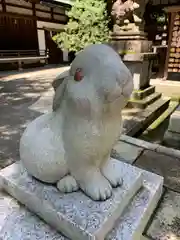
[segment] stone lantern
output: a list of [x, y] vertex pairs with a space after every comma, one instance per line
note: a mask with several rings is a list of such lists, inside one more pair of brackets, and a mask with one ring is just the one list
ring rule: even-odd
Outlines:
[[154, 55], [152, 52], [152, 46], [151, 42], [147, 40], [147, 35], [144, 31], [144, 18], [143, 18], [147, 1], [148, 0], [116, 0], [112, 6], [111, 15], [114, 23], [113, 27], [112, 38], [112, 44], [114, 48], [121, 56], [124, 62], [128, 67], [133, 75], [134, 79], [134, 85], [136, 90], [142, 90], [149, 87], [150, 73], [150, 69], [151, 60]]

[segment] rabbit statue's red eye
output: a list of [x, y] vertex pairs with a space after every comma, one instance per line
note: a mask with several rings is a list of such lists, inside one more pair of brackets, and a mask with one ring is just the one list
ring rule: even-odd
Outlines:
[[84, 76], [83, 77], [83, 72], [81, 68], [78, 68], [75, 73], [74, 78], [75, 81], [81, 81], [82, 80]]

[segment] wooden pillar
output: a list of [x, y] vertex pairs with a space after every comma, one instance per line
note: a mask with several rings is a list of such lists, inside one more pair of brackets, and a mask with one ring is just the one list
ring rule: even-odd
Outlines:
[[[36, 35], [37, 47], [38, 45], [38, 34], [37, 25], [36, 12], [36, 4], [34, 3], [32, 3], [32, 5], [33, 17], [35, 17], [34, 21], [33, 19], [34, 26], [36, 30]], [[40, 55], [39, 48], [37, 50], [37, 55]]]
[[36, 10], [35, 3], [32, 3], [33, 16], [36, 16]]
[[2, 4], [2, 8], [3, 12], [6, 12], [6, 5], [5, 0], [1, 0]]
[[51, 20], [54, 20], [53, 8], [51, 8]]
[[167, 51], [165, 64], [164, 75], [164, 80], [166, 80], [168, 76], [168, 65], [170, 53], [171, 43], [172, 36], [173, 30], [172, 32], [174, 20], [175, 15], [174, 11], [173, 13], [169, 13], [169, 17], [170, 21], [169, 27], [168, 31], [169, 30], [168, 42], [168, 46]]
[[23, 70], [22, 63], [22, 61], [20, 60], [18, 60], [18, 70], [21, 71]]

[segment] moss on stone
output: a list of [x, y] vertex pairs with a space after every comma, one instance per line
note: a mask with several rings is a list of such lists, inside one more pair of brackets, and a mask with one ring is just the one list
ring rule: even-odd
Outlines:
[[157, 119], [149, 126], [147, 130], [151, 130], [155, 129], [167, 119], [176, 109], [179, 105], [179, 101], [176, 101], [171, 99], [171, 101], [167, 110]]
[[180, 96], [176, 95], [175, 96], [171, 96], [171, 101], [175, 101], [180, 103]]

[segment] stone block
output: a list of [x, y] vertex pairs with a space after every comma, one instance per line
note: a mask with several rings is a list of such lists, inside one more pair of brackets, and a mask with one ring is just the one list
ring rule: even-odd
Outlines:
[[0, 239], [3, 240], [38, 240], [68, 240], [68, 238], [64, 237], [35, 215], [29, 211], [23, 206], [21, 205], [14, 199], [12, 197], [1, 192], [0, 195]]
[[154, 93], [155, 93], [155, 86], [150, 86], [146, 88], [147, 89], [136, 91], [134, 91], [132, 95], [132, 98], [140, 100], [143, 99], [148, 96]]
[[136, 146], [142, 147], [142, 148], [154, 151], [157, 149], [158, 145], [156, 144], [151, 143], [146, 141], [144, 141], [140, 139], [135, 138], [125, 135], [121, 135], [120, 140], [130, 144], [132, 144]]
[[156, 150], [156, 152], [164, 154], [172, 157], [179, 158], [180, 160], [180, 150], [177, 150], [173, 148], [166, 147], [159, 145], [158, 146]]
[[150, 48], [150, 44], [147, 40], [137, 39], [131, 39], [132, 35], [124, 35], [124, 37], [123, 34], [119, 35], [113, 36], [112, 45], [115, 50], [119, 53], [121, 54], [125, 54], [132, 53], [131, 56], [132, 54], [145, 53], [149, 52]]
[[18, 200], [33, 212], [38, 215], [48, 223], [64, 235], [71, 239], [85, 240], [88, 239], [95, 239], [99, 240], [104, 238], [109, 231], [113, 228], [115, 222], [119, 217], [132, 198], [142, 186], [142, 172], [137, 170], [136, 168], [125, 163], [119, 162], [120, 167], [119, 172], [123, 179], [123, 185], [120, 187], [113, 190], [113, 196], [105, 202], [95, 202], [79, 191], [71, 194], [61, 194], [54, 186], [45, 184], [28, 175], [27, 172], [19, 162], [12, 165], [0, 171], [0, 177], [3, 187], [7, 192]]
[[150, 237], [151, 239], [164, 240], [179, 240], [180, 238], [180, 194], [176, 192], [170, 191], [168, 190], [165, 194], [159, 207], [147, 231], [146, 235]]
[[180, 112], [178, 111], [176, 111], [171, 115], [169, 124], [168, 129], [168, 130], [173, 132], [178, 133], [180, 134]]
[[132, 107], [136, 108], [145, 109], [149, 105], [153, 103], [159, 99], [161, 98], [162, 94], [160, 93], [154, 93], [148, 96], [143, 99], [140, 100], [131, 98], [128, 103], [128, 104], [132, 109]]
[[[156, 175], [143, 171], [142, 177], [143, 179], [143, 187], [139, 193], [135, 197], [129, 206], [122, 215], [120, 219], [118, 220], [114, 229], [105, 239], [118, 240], [145, 240], [141, 235], [142, 231], [148, 220], [161, 194], [162, 189], [162, 185], [163, 179]], [[23, 206], [19, 204], [16, 200], [9, 196], [3, 193], [0, 193], [0, 239], [17, 240], [36, 240], [34, 239], [43, 240], [69, 240], [57, 232], [28, 210]], [[138, 172], [143, 170], [137, 169]]]
[[138, 139], [125, 135], [122, 134], [120, 138], [120, 140], [125, 142], [132, 145], [130, 146], [134, 146], [133, 145], [140, 147], [144, 149], [151, 150], [156, 152], [162, 154], [172, 157], [179, 158], [180, 160], [180, 151], [175, 149], [163, 146], [158, 144], [154, 144], [140, 139]]
[[141, 153], [143, 149], [143, 148], [138, 147], [121, 141], [118, 141], [116, 145], [114, 147], [112, 151], [111, 157], [118, 159], [124, 162], [131, 164], [133, 164], [133, 163]]
[[[136, 168], [137, 173], [142, 171], [143, 187], [133, 199], [120, 218], [116, 223], [115, 227], [113, 231], [109, 233], [105, 239], [118, 240], [145, 240], [141, 234], [151, 214], [156, 206], [158, 200], [162, 193], [162, 189], [163, 179], [159, 176]], [[49, 226], [23, 206], [19, 204], [16, 200], [9, 196], [1, 192], [0, 195], [0, 239], [5, 240], [5, 239], [12, 240], [25, 240], [23, 239], [32, 240], [69, 240]], [[77, 238], [73, 237], [72, 240]], [[76, 209], [74, 206], [74, 212]]]

